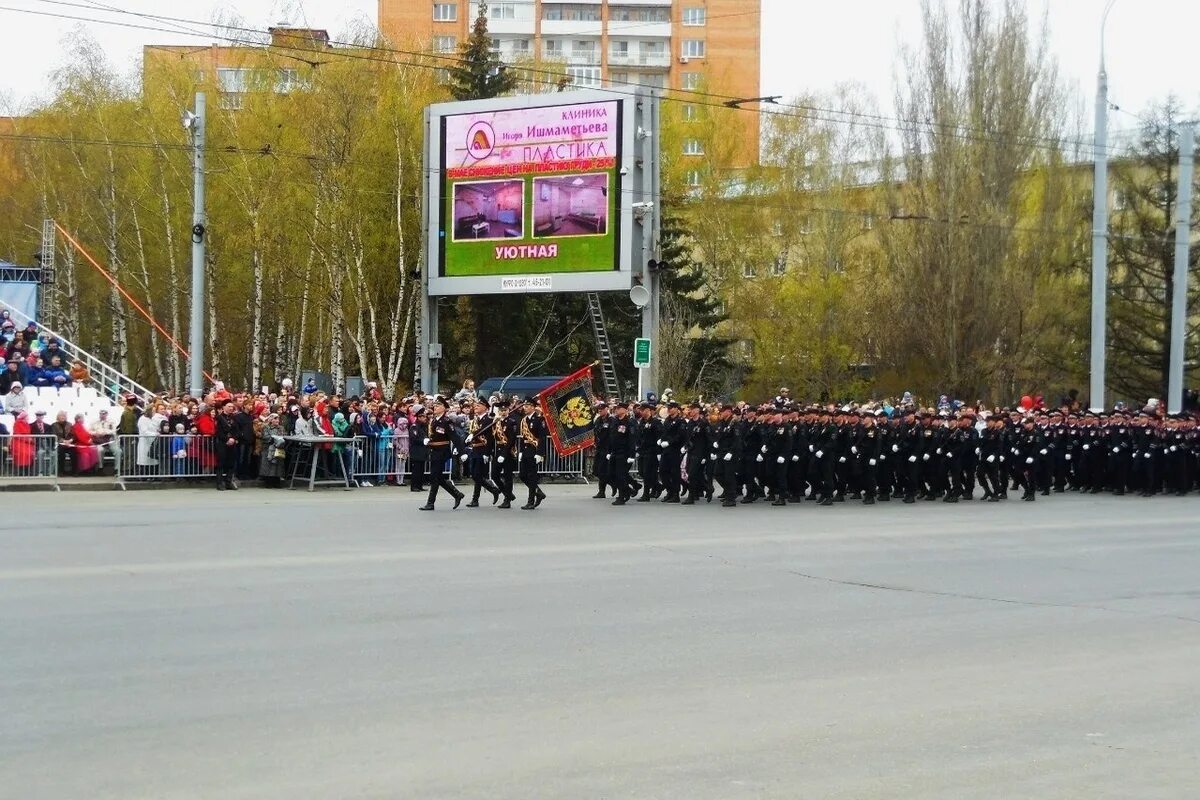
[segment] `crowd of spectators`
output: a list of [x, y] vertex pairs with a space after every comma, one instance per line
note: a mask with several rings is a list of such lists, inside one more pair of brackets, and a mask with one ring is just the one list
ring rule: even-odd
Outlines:
[[[364, 486], [410, 485], [413, 492], [424, 491], [427, 471], [426, 425], [433, 398], [419, 392], [393, 401], [385, 400], [376, 383], [368, 383], [362, 395], [348, 396], [325, 393], [309, 382], [297, 390], [290, 379], [284, 379], [274, 391], [265, 386], [256, 394], [230, 392], [220, 381], [204, 397], [157, 395], [144, 399], [131, 394], [119, 396], [114, 414], [102, 412], [98, 421], [88, 425], [81, 418], [69, 425], [63, 413], [54, 425], [44, 424], [45, 415], [16, 412], [16, 434], [54, 434], [59, 442], [60, 474], [86, 474], [103, 464], [106, 449], [119, 461], [123, 474], [163, 479], [182, 479], [219, 474], [221, 488], [237, 488], [240, 481], [259, 480], [268, 487], [280, 487], [296, 451], [288, 442], [312, 438], [359, 439], [355, 442], [333, 442], [317, 447], [321, 470], [337, 474], [335, 459]], [[464, 399], [450, 401], [452, 423], [464, 428], [474, 395], [473, 386], [461, 394]], [[230, 473], [225, 481], [225, 459]]]

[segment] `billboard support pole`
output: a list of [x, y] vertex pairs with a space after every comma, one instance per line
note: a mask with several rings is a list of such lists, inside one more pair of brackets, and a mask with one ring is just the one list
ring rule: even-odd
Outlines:
[[[429, 290], [431, 259], [426, 255], [420, 259], [419, 279], [421, 294], [419, 316], [415, 338], [416, 350], [416, 361], [414, 379], [418, 389], [427, 394], [436, 394], [438, 381], [437, 361], [431, 355], [431, 344], [438, 339], [438, 317], [437, 298], [430, 295]], [[430, 167], [433, 161], [430, 151], [437, 139], [432, 136], [430, 110], [426, 108], [425, 113], [426, 147], [424, 152], [422, 175], [428, 176]], [[433, 219], [433, 210], [430, 205], [427, 191], [423, 205], [424, 227], [428, 239]], [[434, 242], [427, 241], [422, 253], [428, 254]]]
[[[642, 229], [642, 256], [640, 262], [644, 287], [649, 291], [649, 301], [642, 310], [642, 338], [650, 339], [653, 347], [657, 347], [660, 321], [660, 284], [657, 266], [651, 269], [651, 261], [657, 262], [661, 209], [659, 160], [660, 136], [659, 100], [655, 90], [650, 88], [639, 100], [638, 141], [642, 165], [641, 176], [641, 207], [644, 211], [640, 218]], [[657, 391], [657, 373], [655, 359], [651, 358], [649, 365], [638, 370], [638, 402], [644, 400], [646, 391]]]

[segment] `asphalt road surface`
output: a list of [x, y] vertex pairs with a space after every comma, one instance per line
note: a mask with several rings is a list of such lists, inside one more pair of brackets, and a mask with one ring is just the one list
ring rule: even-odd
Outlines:
[[417, 495], [389, 488], [347, 493], [172, 491], [21, 497], [0, 520], [0, 798], [71, 798], [388, 798], [945, 798], [952, 800], [991, 798], [1194, 798], [1200, 795], [1200, 500], [1055, 496], [1035, 502], [814, 507], [608, 506], [581, 488], [555, 487], [540, 511], [480, 509], [417, 514]]

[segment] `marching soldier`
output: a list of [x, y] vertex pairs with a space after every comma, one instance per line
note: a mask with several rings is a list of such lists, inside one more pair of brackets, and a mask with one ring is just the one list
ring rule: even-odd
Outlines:
[[702, 414], [702, 408], [698, 403], [694, 403], [687, 409], [684, 427], [684, 445], [679, 449], [685, 460], [687, 479], [687, 497], [680, 502], [685, 505], [693, 505], [700, 496], [704, 495], [709, 503], [712, 499], [713, 491], [706, 468], [710, 452], [710, 428], [707, 420]]
[[659, 434], [660, 468], [660, 479], [666, 495], [662, 501], [666, 503], [680, 503], [681, 493], [682, 451], [684, 447], [686, 436], [680, 405], [673, 401], [667, 404], [668, 416], [662, 421]]
[[743, 447], [740, 432], [740, 421], [735, 417], [732, 406], [724, 405], [721, 409], [718, 425], [713, 435], [712, 448], [717, 470], [717, 481], [723, 490], [721, 497], [723, 507], [735, 507], [739, 492], [738, 477], [738, 468], [741, 463]]
[[510, 509], [516, 498], [514, 491], [514, 474], [517, 464], [517, 441], [521, 416], [519, 410], [514, 408], [510, 410], [510, 403], [506, 400], [502, 400], [497, 403], [494, 413], [496, 421], [493, 428], [494, 438], [494, 448], [492, 462], [492, 479], [494, 484], [505, 499], [499, 508]]
[[593, 497], [597, 499], [604, 499], [607, 495], [607, 489], [612, 482], [611, 477], [611, 464], [608, 458], [612, 418], [609, 413], [609, 409], [606, 403], [600, 402], [595, 404], [593, 424], [594, 434], [594, 450], [593, 475], [598, 483], [598, 491]]
[[519, 423], [518, 436], [520, 479], [528, 490], [528, 500], [521, 510], [535, 510], [545, 499], [547, 495], [539, 487], [539, 468], [543, 460], [542, 451], [545, 445], [547, 433], [546, 424], [538, 409], [537, 399], [529, 396], [524, 402], [524, 413]]
[[465, 460], [474, 484], [472, 500], [466, 506], [470, 508], [479, 508], [479, 499], [482, 491], [486, 489], [493, 497], [493, 506], [497, 503], [501, 494], [500, 490], [489, 476], [491, 458], [495, 448], [495, 426], [497, 418], [489, 413], [486, 401], [478, 398], [474, 403], [472, 414], [467, 423], [467, 443], [469, 452], [459, 457]]
[[615, 410], [615, 416], [610, 426], [607, 459], [610, 466], [610, 474], [613, 485], [617, 492], [617, 498], [612, 504], [616, 506], [626, 505], [631, 496], [636, 490], [630, 478], [630, 468], [635, 463], [636, 445], [634, 421], [629, 417], [628, 406], [618, 405]]
[[648, 502], [660, 495], [662, 488], [658, 483], [659, 471], [659, 452], [661, 448], [661, 424], [655, 412], [655, 405], [645, 402], [640, 405], [637, 429], [637, 448], [639, 473], [643, 482], [642, 494], [636, 502]]
[[445, 489], [454, 499], [454, 508], [458, 509], [464, 498], [464, 494], [457, 489], [446, 473], [446, 465], [458, 448], [453, 424], [446, 415], [447, 407], [445, 400], [439, 397], [433, 403], [434, 414], [427, 424], [425, 437], [423, 442], [428, 450], [428, 458], [430, 485], [427, 503], [419, 509], [425, 511], [435, 511], [435, 503], [439, 488]]

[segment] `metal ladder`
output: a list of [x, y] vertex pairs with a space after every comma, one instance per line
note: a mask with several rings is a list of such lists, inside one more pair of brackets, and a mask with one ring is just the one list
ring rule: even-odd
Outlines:
[[588, 293], [587, 296], [590, 316], [597, 347], [598, 357], [600, 362], [606, 396], [605, 399], [620, 398], [620, 389], [613, 361], [611, 348], [603, 315], [599, 293]]

